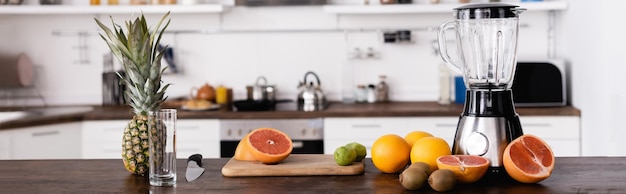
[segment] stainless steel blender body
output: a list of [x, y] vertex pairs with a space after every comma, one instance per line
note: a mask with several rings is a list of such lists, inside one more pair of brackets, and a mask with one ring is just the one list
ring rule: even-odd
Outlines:
[[[509, 142], [523, 134], [519, 119], [513, 104], [511, 87], [515, 72], [517, 43], [519, 25], [518, 16], [523, 10], [514, 5], [499, 3], [488, 3], [486, 4], [472, 4], [460, 7], [454, 9], [455, 21], [444, 23], [439, 30], [439, 46], [441, 57], [448, 66], [462, 74], [467, 90], [464, 110], [459, 120], [452, 150], [453, 154], [462, 154], [477, 155], [489, 158], [493, 172], [497, 173], [503, 171], [502, 154]], [[449, 56], [446, 41], [446, 32], [450, 29], [454, 29], [456, 37], [456, 43], [458, 57], [454, 59]]]

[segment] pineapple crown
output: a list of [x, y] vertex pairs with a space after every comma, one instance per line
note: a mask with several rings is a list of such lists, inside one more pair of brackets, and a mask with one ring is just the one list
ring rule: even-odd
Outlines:
[[168, 19], [163, 28], [160, 28], [163, 22], [170, 14], [168, 11], [161, 19], [153, 30], [149, 30], [146, 20], [144, 16], [138, 17], [133, 21], [126, 21], [126, 32], [117, 24], [111, 19], [113, 30], [103, 24], [96, 18], [94, 18], [99, 27], [104, 31], [104, 36], [101, 32], [100, 35], [107, 44], [113, 54], [122, 63], [126, 76], [119, 75], [122, 79], [127, 88], [125, 95], [129, 105], [134, 109], [135, 114], [140, 114], [145, 115], [150, 111], [154, 111], [159, 109], [161, 104], [166, 100], [165, 93], [170, 84], [161, 85], [161, 77], [166, 68], [161, 68], [161, 59], [163, 56], [165, 48], [159, 49], [158, 46], [164, 31], [170, 23], [170, 19]]

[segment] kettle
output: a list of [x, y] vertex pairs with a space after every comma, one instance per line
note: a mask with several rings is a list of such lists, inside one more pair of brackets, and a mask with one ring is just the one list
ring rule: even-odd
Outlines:
[[[306, 111], [306, 112], [322, 110], [325, 108], [326, 103], [326, 99], [324, 94], [321, 88], [320, 78], [313, 72], [310, 71], [305, 74], [303, 82], [300, 82], [298, 89], [299, 90], [298, 97], [298, 110], [301, 111]], [[313, 81], [307, 83], [307, 78], [309, 75], [313, 75], [317, 82], [316, 86]]]

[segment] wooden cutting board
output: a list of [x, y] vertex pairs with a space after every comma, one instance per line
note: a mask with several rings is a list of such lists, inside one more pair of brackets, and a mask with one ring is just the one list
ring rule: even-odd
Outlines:
[[340, 166], [335, 163], [333, 155], [317, 154], [291, 154], [288, 158], [278, 164], [269, 165], [261, 163], [257, 161], [240, 161], [231, 158], [222, 169], [223, 176], [230, 177], [266, 176], [306, 176], [329, 175], [356, 175], [364, 173], [364, 166], [363, 162], [356, 162], [348, 166]]

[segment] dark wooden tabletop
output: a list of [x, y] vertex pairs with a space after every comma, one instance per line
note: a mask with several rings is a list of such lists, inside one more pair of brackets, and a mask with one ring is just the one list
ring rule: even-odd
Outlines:
[[[31, 160], [27, 161], [13, 160], [0, 161], [0, 193], [157, 193], [257, 193], [261, 194], [270, 193], [438, 193], [427, 187], [412, 192], [404, 189], [398, 182], [398, 174], [382, 174], [372, 164], [369, 158], [365, 160], [366, 169], [362, 175], [346, 176], [267, 177], [230, 178], [221, 176], [221, 169], [229, 159], [204, 159], [203, 163], [206, 169], [203, 175], [191, 183], [185, 182], [185, 160], [177, 160], [178, 179], [176, 187], [151, 187], [146, 178], [129, 174], [124, 168], [121, 160]], [[551, 177], [541, 182], [534, 184], [525, 184], [512, 181], [483, 181], [476, 183], [456, 186], [450, 193], [517, 193], [521, 194], [564, 193], [626, 193], [626, 157], [569, 157], [567, 158], [556, 158], [555, 168]]]

